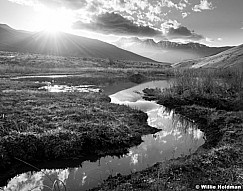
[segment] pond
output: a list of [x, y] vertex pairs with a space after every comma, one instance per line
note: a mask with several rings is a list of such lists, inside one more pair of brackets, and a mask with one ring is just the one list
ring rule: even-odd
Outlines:
[[[204, 134], [198, 129], [196, 124], [175, 113], [152, 101], [147, 101], [142, 98], [142, 90], [146, 88], [164, 88], [168, 86], [168, 81], [164, 80], [144, 83], [138, 85], [130, 84], [130, 88], [124, 90], [118, 91], [115, 93], [107, 87], [104, 87], [103, 92], [109, 94], [112, 103], [119, 104], [125, 104], [129, 106], [146, 112], [148, 116], [148, 125], [161, 129], [161, 131], [155, 134], [147, 135], [142, 137], [143, 141], [140, 145], [130, 148], [129, 153], [120, 157], [108, 156], [100, 158], [98, 161], [84, 161], [79, 166], [71, 168], [55, 169], [43, 169], [40, 171], [30, 171], [26, 173], [20, 174], [11, 179], [4, 188], [7, 190], [17, 190], [22, 191], [31, 189], [35, 191], [40, 190], [51, 190], [47, 187], [52, 187], [53, 183], [50, 179], [55, 180], [57, 179], [63, 182], [66, 186], [67, 190], [77, 191], [91, 189], [109, 177], [118, 174], [127, 175], [133, 172], [142, 170], [158, 162], [178, 157], [184, 155], [188, 155], [196, 151], [204, 142]], [[128, 87], [127, 83], [123, 82], [121, 83]], [[61, 182], [59, 182], [60, 189], [62, 187]]]

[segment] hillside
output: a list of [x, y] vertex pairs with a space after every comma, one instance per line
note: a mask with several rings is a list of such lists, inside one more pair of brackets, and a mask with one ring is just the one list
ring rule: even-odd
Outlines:
[[16, 30], [4, 24], [0, 24], [0, 51], [10, 51], [26, 53], [26, 52], [31, 53], [49, 54], [53, 55], [64, 56], [92, 57], [99, 58], [106, 58], [113, 59], [138, 61], [147, 62], [154, 62], [154, 60], [147, 58], [125, 50], [119, 48], [113, 45], [97, 40], [74, 35], [66, 33], [50, 34], [46, 32], [36, 32], [38, 33], [23, 31]]
[[232, 67], [239, 68], [243, 67], [243, 45], [241, 45], [236, 47], [235, 47], [220, 53], [213, 56], [209, 56], [209, 57], [186, 61], [177, 63], [172, 65], [174, 67], [179, 67], [198, 68], [227, 68]]
[[124, 38], [124, 37], [113, 43], [117, 46], [121, 48], [135, 53], [152, 59], [161, 62], [166, 62], [173, 63], [180, 62], [184, 60], [200, 58], [202, 57], [214, 55], [221, 52], [233, 47], [210, 47], [202, 44], [196, 43], [190, 43], [184, 44], [167, 41], [162, 41], [156, 42], [152, 39], [140, 39], [135, 37], [129, 38]]

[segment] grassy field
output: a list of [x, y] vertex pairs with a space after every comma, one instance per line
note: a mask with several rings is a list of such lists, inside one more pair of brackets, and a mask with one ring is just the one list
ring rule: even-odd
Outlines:
[[[243, 148], [243, 103], [242, 94], [243, 76], [241, 72], [233, 70], [185, 70], [176, 72], [170, 88], [162, 90], [158, 89], [144, 89], [145, 98], [151, 100], [157, 100], [157, 102], [175, 110], [175, 112], [183, 115], [199, 124], [199, 128], [204, 132], [206, 137], [205, 144], [199, 148], [197, 152], [189, 156], [161, 162], [143, 171], [134, 173], [128, 176], [120, 176], [112, 177], [103, 183], [103, 185], [95, 189], [100, 191], [111, 190], [117, 191], [122, 190], [173, 190], [200, 190], [204, 188], [200, 185], [214, 185], [216, 189], [221, 190], [217, 185], [225, 186], [235, 186], [236, 190], [243, 190], [243, 156], [242, 152]], [[231, 190], [229, 188], [224, 190]]]
[[[9, 76], [23, 75], [44, 74], [71, 74], [93, 72], [103, 72], [122, 75], [125, 76], [138, 72], [146, 74], [153, 74], [152, 77], [155, 74], [159, 74], [169, 68], [169, 65], [162, 64], [153, 62], [141, 62], [127, 61], [106, 59], [92, 58], [70, 57], [66, 57], [47, 55], [23, 53], [5, 52], [0, 52], [0, 75], [8, 77]], [[168, 72], [164, 72], [164, 74], [171, 74], [168, 69]]]

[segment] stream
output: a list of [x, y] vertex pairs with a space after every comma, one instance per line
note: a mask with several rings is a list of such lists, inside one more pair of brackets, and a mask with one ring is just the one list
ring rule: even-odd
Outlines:
[[[157, 104], [153, 101], [147, 101], [142, 98], [142, 90], [146, 88], [163, 88], [168, 87], [168, 80], [162, 80], [143, 83], [138, 85], [130, 84], [130, 87], [121, 91], [113, 92], [108, 86], [103, 88], [104, 93], [109, 95], [112, 103], [119, 104], [124, 104], [147, 113], [148, 117], [148, 125], [161, 129], [163, 129], [159, 133], [147, 135], [142, 137], [143, 141], [140, 145], [130, 148], [129, 153], [120, 157], [110, 156], [103, 157], [96, 161], [84, 161], [78, 166], [73, 168], [53, 169], [43, 169], [40, 171], [30, 171], [16, 176], [10, 180], [4, 188], [4, 191], [11, 191], [15, 190], [24, 191], [28, 190], [39, 191], [51, 190], [47, 187], [52, 187], [53, 183], [50, 178], [54, 180], [57, 179], [65, 183], [67, 190], [77, 191], [90, 189], [95, 187], [111, 175], [113, 176], [118, 174], [127, 175], [133, 172], [142, 170], [158, 162], [165, 160], [191, 154], [197, 150], [204, 142], [204, 134], [198, 129], [196, 124], [175, 113], [162, 106]], [[61, 183], [60, 181], [60, 190], [64, 190]], [[47, 90], [52, 92], [50, 85]], [[112, 85], [117, 87], [118, 84]], [[89, 86], [85, 86], [86, 90]]]

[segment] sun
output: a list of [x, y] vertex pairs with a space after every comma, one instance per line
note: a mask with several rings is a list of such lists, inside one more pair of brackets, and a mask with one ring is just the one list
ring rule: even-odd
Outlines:
[[43, 28], [43, 31], [48, 32], [46, 33], [54, 34], [64, 31], [64, 28], [60, 25], [59, 25], [55, 22], [49, 22], [45, 24]]
[[38, 31], [44, 31], [51, 34], [55, 34], [61, 32], [69, 32], [71, 29], [72, 31], [71, 25], [73, 22], [73, 16], [68, 10], [64, 9], [53, 10], [51, 9], [46, 8], [41, 10], [37, 19], [36, 20], [36, 27]]
[[59, 18], [52, 18], [52, 20], [50, 20], [43, 25], [43, 31], [44, 31], [51, 34], [56, 34], [60, 32], [66, 32], [67, 28], [65, 24], [60, 21]]

